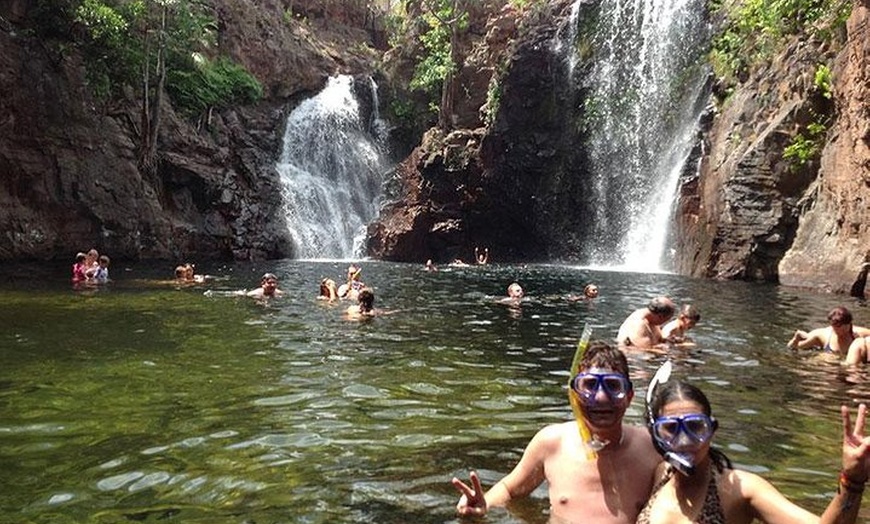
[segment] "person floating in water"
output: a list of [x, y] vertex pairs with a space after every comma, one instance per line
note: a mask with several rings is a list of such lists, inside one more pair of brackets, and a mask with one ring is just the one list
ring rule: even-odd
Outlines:
[[593, 283], [588, 283], [584, 288], [583, 295], [579, 296], [573, 295], [573, 294], [568, 297], [568, 300], [574, 302], [583, 300], [588, 301], [593, 300], [599, 296], [599, 289], [597, 285]]
[[336, 284], [334, 280], [327, 278], [323, 278], [320, 283], [318, 299], [322, 300], [326, 300], [332, 302], [338, 299], [338, 294]]
[[365, 287], [358, 293], [358, 304], [354, 305], [348, 307], [345, 314], [348, 319], [353, 320], [358, 320], [396, 313], [397, 311], [378, 309], [374, 307], [374, 292], [370, 287]]
[[346, 283], [339, 286], [337, 291], [339, 299], [358, 300], [359, 292], [367, 285], [361, 281], [361, 276], [362, 268], [355, 264], [351, 264], [347, 270], [347, 279]]
[[72, 267], [72, 284], [78, 284], [87, 280], [86, 269], [87, 254], [82, 252], [78, 252], [75, 258], [75, 262]]
[[475, 247], [475, 260], [478, 265], [486, 265], [489, 260], [489, 252], [488, 248], [480, 249], [479, 247]]
[[106, 255], [100, 255], [98, 261], [98, 265], [97, 269], [94, 273], [93, 279], [95, 282], [103, 284], [109, 282], [109, 270], [110, 258]]
[[247, 296], [257, 298], [264, 298], [279, 297], [283, 295], [283, 291], [278, 288], [278, 277], [272, 273], [265, 273], [261, 279], [261, 286], [246, 293]]
[[182, 283], [194, 283], [201, 284], [214, 277], [207, 275], [195, 274], [195, 265], [191, 263], [186, 263], [175, 268], [175, 277], [177, 282]]
[[617, 339], [621, 346], [656, 350], [667, 349], [668, 345], [662, 333], [661, 327], [673, 317], [676, 307], [670, 298], [662, 296], [652, 299], [646, 307], [636, 310], [628, 316], [619, 328]]
[[870, 437], [863, 435], [867, 407], [859, 404], [854, 430], [852, 426], [848, 408], [841, 406], [843, 434], [842, 445], [842, 463], [837, 490], [821, 519], [791, 502], [766, 480], [751, 472], [733, 469], [731, 462], [720, 450], [710, 447], [718, 425], [706, 396], [696, 387], [681, 381], [671, 381], [655, 389], [649, 408], [649, 429], [658, 451], [668, 459], [657, 467], [652, 494], [637, 518], [637, 524], [667, 524], [675, 522], [691, 522], [721, 524], [747, 524], [758, 521], [769, 523], [825, 523], [850, 524], [856, 522], [864, 488], [870, 473]]
[[524, 295], [524, 291], [520, 284], [515, 281], [508, 286], [507, 291], [507, 296], [501, 299], [500, 302], [511, 304], [518, 304], [523, 301]]
[[797, 330], [787, 344], [790, 349], [800, 349], [819, 348], [826, 352], [833, 353], [845, 358], [851, 345], [856, 338], [870, 336], [870, 329], [852, 325], [853, 320], [852, 313], [845, 307], [839, 306], [832, 309], [827, 315], [829, 326], [814, 329], [808, 332], [801, 330]]
[[425, 265], [425, 270], [428, 272], [437, 272], [438, 270], [437, 266], [436, 266], [432, 260], [433, 259], [428, 259]]
[[675, 344], [690, 344], [691, 340], [686, 336], [686, 332], [696, 326], [701, 317], [700, 313], [694, 305], [684, 305], [677, 316], [677, 318], [670, 321], [662, 327], [662, 335], [668, 341]]

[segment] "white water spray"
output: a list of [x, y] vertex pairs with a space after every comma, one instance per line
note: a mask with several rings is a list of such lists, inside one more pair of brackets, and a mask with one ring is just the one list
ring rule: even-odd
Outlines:
[[[362, 122], [358, 102], [353, 93], [353, 77], [343, 75], [330, 78], [326, 87], [314, 97], [304, 101], [288, 116], [282, 154], [277, 167], [281, 180], [287, 221], [294, 244], [297, 258], [334, 258], [344, 259], [357, 257], [365, 235], [365, 227], [377, 214], [386, 162], [379, 144], [370, 131], [371, 126]], [[376, 125], [381, 122], [375, 112], [372, 117]], [[376, 92], [373, 92], [373, 104], [377, 104]], [[372, 81], [371, 89], [377, 88]]]
[[706, 75], [702, 52], [707, 34], [703, 0], [607, 0], [601, 4], [593, 71], [585, 80], [590, 95], [585, 104], [593, 181], [594, 221], [593, 235], [586, 243], [590, 265], [617, 266], [638, 271], [661, 271], [678, 180], [693, 144], [701, 109], [697, 105], [703, 94]]

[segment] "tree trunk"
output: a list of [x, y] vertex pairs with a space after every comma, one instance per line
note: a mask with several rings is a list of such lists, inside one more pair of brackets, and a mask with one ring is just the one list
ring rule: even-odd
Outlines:
[[156, 81], [153, 91], [153, 101], [150, 83], [150, 75], [147, 64], [143, 79], [142, 133], [139, 166], [140, 170], [145, 174], [154, 177], [157, 173], [157, 141], [159, 133], [160, 119], [160, 110], [165, 84], [166, 73], [165, 62], [165, 49], [166, 45], [165, 36], [167, 7], [163, 6], [161, 14], [161, 22], [158, 40], [156, 63], [155, 67]]

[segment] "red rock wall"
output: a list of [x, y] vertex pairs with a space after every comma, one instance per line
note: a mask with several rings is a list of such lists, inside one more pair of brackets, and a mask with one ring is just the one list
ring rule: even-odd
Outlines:
[[819, 288], [839, 292], [847, 292], [855, 279], [861, 264], [870, 259], [870, 0], [858, 1], [847, 24], [848, 43], [838, 56], [834, 70], [834, 96], [839, 117], [829, 136], [830, 140], [823, 151], [818, 180], [807, 196], [812, 203], [800, 217], [800, 224], [794, 244], [778, 266], [782, 284]]

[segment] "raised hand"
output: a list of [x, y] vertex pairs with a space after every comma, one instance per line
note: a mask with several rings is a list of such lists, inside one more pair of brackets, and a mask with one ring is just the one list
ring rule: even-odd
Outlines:
[[456, 477], [452, 478], [451, 482], [462, 495], [456, 507], [457, 513], [462, 516], [481, 516], [486, 514], [487, 510], [487, 505], [480, 479], [476, 471], [470, 471], [470, 478], [472, 486], [469, 486]]
[[841, 411], [843, 423], [843, 473], [849, 481], [861, 484], [865, 483], [870, 475], [870, 436], [865, 436], [864, 429], [867, 412], [867, 406], [862, 403], [858, 408], [854, 430], [851, 424], [850, 409], [846, 406], [841, 406]]

